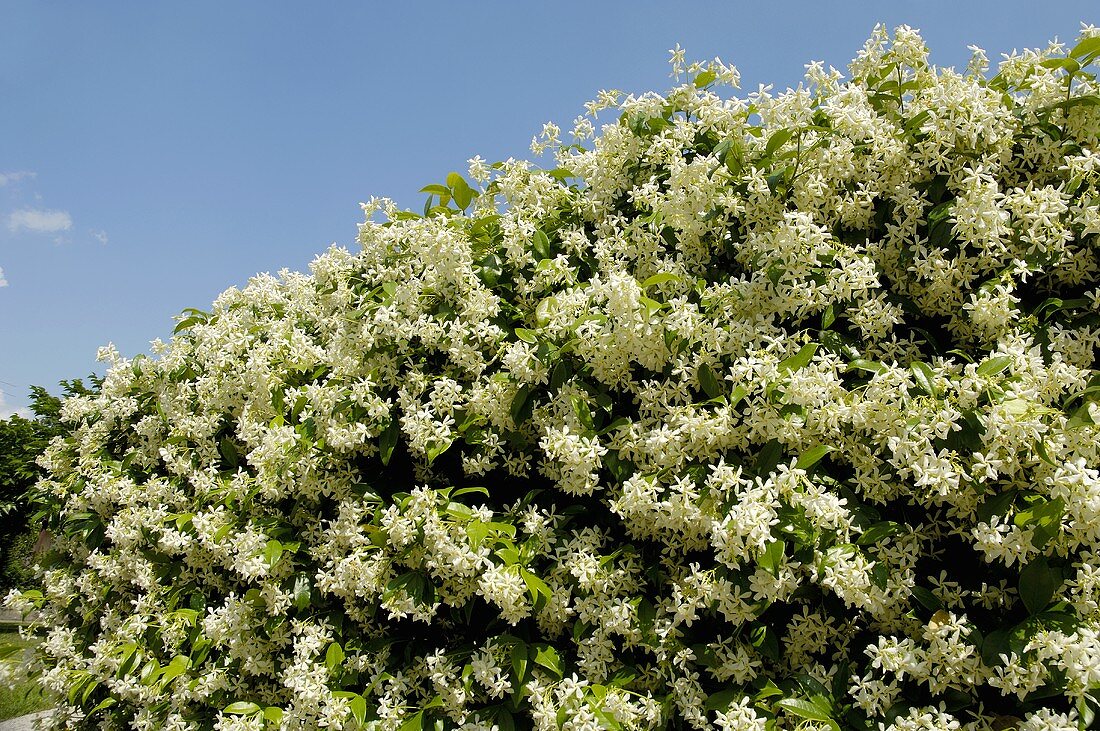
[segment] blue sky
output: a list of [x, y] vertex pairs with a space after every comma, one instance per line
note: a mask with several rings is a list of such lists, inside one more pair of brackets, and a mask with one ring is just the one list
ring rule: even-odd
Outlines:
[[725, 2], [483, 1], [460, 3], [58, 2], [0, 0], [0, 416], [26, 406], [30, 384], [47, 385], [101, 370], [94, 358], [97, 347], [112, 341], [125, 356], [147, 351], [150, 339], [170, 336], [174, 315], [186, 307], [206, 308], [219, 292], [265, 270], [301, 269], [333, 242], [353, 248], [360, 201], [381, 194], [418, 209], [424, 197], [416, 191], [479, 154], [488, 161], [529, 155], [530, 138], [550, 119], [566, 127], [601, 88], [638, 92], [668, 89], [668, 50], [679, 42], [692, 60], [719, 56], [741, 69], [743, 90], [768, 82], [780, 89], [799, 82], [805, 63], [818, 59], [843, 70], [877, 22], [920, 28], [938, 65], [965, 66], [969, 43], [984, 47], [992, 60], [1015, 48], [1043, 46], [1053, 37], [1072, 42], [1082, 21], [1100, 25], [1100, 6], [1092, 2]]

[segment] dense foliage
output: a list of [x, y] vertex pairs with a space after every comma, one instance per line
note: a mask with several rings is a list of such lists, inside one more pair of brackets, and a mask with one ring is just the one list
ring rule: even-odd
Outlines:
[[718, 95], [738, 74], [720, 61], [686, 66], [678, 48], [671, 61], [688, 80], [665, 96], [601, 93], [575, 125], [570, 145], [550, 123], [532, 147], [556, 154], [553, 171], [509, 159], [430, 186], [423, 215], [370, 201], [357, 254], [336, 247], [314, 261], [310, 273], [259, 277], [218, 297], [211, 312], [189, 311], [154, 359], [115, 354], [100, 396], [68, 400], [63, 414], [76, 428], [47, 451], [56, 554], [41, 591], [11, 596], [9, 605], [39, 609], [45, 641], [27, 667], [68, 700], [53, 717], [56, 727], [162, 729], [464, 728], [979, 729], [1063, 730], [1089, 725], [1100, 687], [1100, 387], [1095, 358], [1100, 336], [1100, 90], [1089, 67], [1100, 54], [1100, 31], [1086, 26], [1077, 45], [1007, 55], [992, 74], [980, 49], [964, 72], [930, 66], [921, 37], [903, 26], [891, 38], [879, 28], [851, 64], [848, 77], [811, 63], [805, 84], [780, 94]]
[[5, 591], [16, 586], [24, 587], [35, 581], [31, 568], [34, 547], [38, 542], [39, 532], [29, 520], [36, 509], [29, 500], [29, 492], [44, 472], [35, 462], [53, 438], [61, 435], [67, 430], [60, 420], [61, 398], [82, 395], [93, 395], [97, 380], [93, 375], [87, 387], [81, 379], [61, 382], [62, 397], [51, 395], [44, 387], [31, 386], [31, 411], [34, 418], [25, 418], [17, 414], [0, 420], [0, 589]]

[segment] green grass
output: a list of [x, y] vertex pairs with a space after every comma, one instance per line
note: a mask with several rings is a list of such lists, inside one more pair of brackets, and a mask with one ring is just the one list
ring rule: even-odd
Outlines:
[[[5, 720], [47, 709], [53, 705], [51, 698], [40, 687], [34, 679], [10, 689], [0, 685], [0, 720]], [[22, 639], [16, 632], [6, 632], [0, 632], [0, 648], [25, 647], [34, 642]], [[14, 658], [3, 657], [0, 662], [12, 662]], [[6, 654], [0, 651], [0, 656]]]

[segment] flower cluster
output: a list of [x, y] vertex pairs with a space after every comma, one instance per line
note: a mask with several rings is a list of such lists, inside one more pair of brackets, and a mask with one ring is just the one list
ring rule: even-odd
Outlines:
[[13, 593], [8, 605], [33, 612], [43, 642], [24, 665], [63, 697], [53, 728], [225, 730], [604, 729], [1061, 730], [1087, 727], [1099, 703], [1100, 672], [1100, 87], [1089, 68], [1100, 55], [1100, 30], [1085, 26], [1078, 43], [1006, 55], [993, 75], [980, 48], [966, 71], [934, 67], [918, 33], [877, 29], [845, 74], [813, 63], [797, 89], [721, 96], [739, 75], [722, 61], [688, 64], [678, 47], [671, 61], [681, 83], [664, 96], [601, 92], [568, 136], [549, 123], [534, 143], [557, 167], [472, 159], [469, 172], [430, 186], [423, 213], [400, 210], [384, 198], [365, 203], [359, 253], [333, 247], [304, 274], [263, 275], [218, 297], [211, 311], [188, 310], [152, 359], [102, 352], [110, 366], [100, 394], [65, 403], [71, 433], [48, 448], [40, 491], [55, 540], [39, 592]]

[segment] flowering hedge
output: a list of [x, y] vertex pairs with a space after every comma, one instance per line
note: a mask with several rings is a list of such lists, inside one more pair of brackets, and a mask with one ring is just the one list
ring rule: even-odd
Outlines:
[[992, 76], [979, 48], [965, 73], [929, 65], [924, 44], [912, 29], [877, 30], [850, 66], [850, 76], [811, 63], [804, 84], [780, 94], [718, 95], [739, 76], [720, 60], [686, 66], [678, 48], [671, 61], [683, 83], [664, 96], [603, 92], [576, 121], [571, 144], [550, 124], [532, 147], [554, 152], [556, 169], [480, 161], [430, 187], [423, 216], [378, 199], [366, 205], [357, 254], [336, 247], [314, 261], [310, 273], [261, 276], [218, 297], [211, 312], [188, 311], [155, 359], [114, 354], [101, 394], [65, 404], [74, 431], [44, 456], [55, 550], [41, 591], [11, 595], [9, 605], [35, 610], [44, 640], [26, 667], [62, 696], [55, 727], [117, 729], [708, 729], [1078, 729], [1090, 725], [1100, 694], [1100, 385], [1095, 358], [1100, 338], [1100, 90], [1089, 67], [1100, 55], [1100, 30], [1086, 26], [1077, 45], [1007, 55]]

